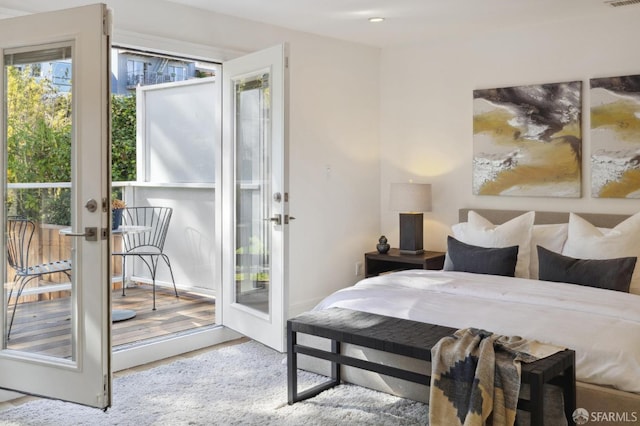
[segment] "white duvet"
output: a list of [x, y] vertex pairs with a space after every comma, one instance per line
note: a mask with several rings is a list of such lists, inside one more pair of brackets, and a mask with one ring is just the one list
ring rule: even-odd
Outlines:
[[412, 270], [388, 274], [363, 280], [351, 287], [340, 290], [323, 300], [315, 309], [340, 307], [458, 328], [476, 327], [504, 335], [520, 336], [576, 350], [576, 375], [578, 381], [614, 387], [624, 391], [640, 393], [640, 295], [636, 295], [576, 285], [525, 279], [447, 271]]

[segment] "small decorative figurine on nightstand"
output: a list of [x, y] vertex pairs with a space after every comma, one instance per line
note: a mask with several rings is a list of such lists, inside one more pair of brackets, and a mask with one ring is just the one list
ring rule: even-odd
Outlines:
[[379, 238], [379, 242], [376, 247], [378, 252], [381, 254], [384, 254], [388, 252], [390, 248], [390, 246], [387, 242], [387, 238], [383, 235]]

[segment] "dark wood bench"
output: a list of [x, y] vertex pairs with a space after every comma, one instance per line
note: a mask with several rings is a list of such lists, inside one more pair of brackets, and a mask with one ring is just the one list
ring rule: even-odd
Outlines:
[[[420, 373], [404, 369], [399, 366], [386, 365], [341, 354], [341, 344], [346, 343], [431, 362], [431, 349], [440, 339], [456, 332], [455, 328], [441, 326], [340, 308], [308, 312], [287, 321], [288, 403], [291, 404], [314, 396], [341, 383], [340, 365], [344, 365], [358, 368], [428, 386], [430, 382], [430, 372]], [[575, 382], [575, 352], [571, 350], [564, 350], [546, 358], [530, 363], [521, 363], [521, 382], [530, 386], [530, 400], [519, 399], [518, 408], [531, 413], [531, 425], [543, 425], [544, 404], [543, 392], [545, 384], [552, 384], [561, 387], [563, 392], [565, 414], [569, 424], [573, 424], [572, 415], [576, 405]], [[303, 391], [298, 392], [297, 373], [297, 354], [302, 354], [331, 361], [331, 377], [329, 381]], [[331, 350], [329, 351], [299, 344], [297, 340], [298, 333], [321, 337], [331, 340]]]

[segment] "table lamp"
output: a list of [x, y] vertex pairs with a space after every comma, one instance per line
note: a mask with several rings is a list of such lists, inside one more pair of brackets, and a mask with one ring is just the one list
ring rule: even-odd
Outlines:
[[401, 253], [412, 254], [420, 254], [424, 252], [423, 247], [423, 212], [431, 211], [431, 185], [418, 183], [391, 183], [390, 194], [390, 209], [400, 212], [400, 242], [399, 249]]

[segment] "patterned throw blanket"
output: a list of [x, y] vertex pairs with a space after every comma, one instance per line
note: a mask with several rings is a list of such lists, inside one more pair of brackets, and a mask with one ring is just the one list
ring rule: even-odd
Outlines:
[[499, 336], [483, 330], [470, 328], [457, 331], [454, 335], [441, 339], [432, 349], [432, 371], [429, 408], [430, 426], [449, 425], [514, 425], [520, 385], [520, 362], [531, 362], [551, 355], [563, 349], [558, 347], [516, 337]]

